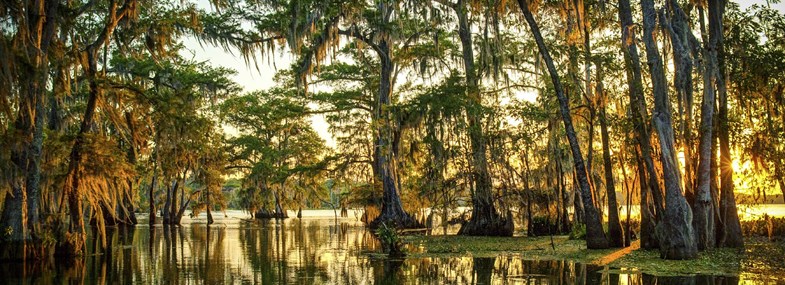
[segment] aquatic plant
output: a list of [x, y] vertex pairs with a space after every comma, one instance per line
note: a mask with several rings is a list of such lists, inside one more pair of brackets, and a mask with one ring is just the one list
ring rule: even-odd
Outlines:
[[391, 257], [402, 257], [406, 255], [403, 249], [403, 243], [399, 233], [393, 223], [391, 226], [387, 223], [381, 223], [375, 232], [376, 236], [382, 244], [383, 252], [387, 254]]

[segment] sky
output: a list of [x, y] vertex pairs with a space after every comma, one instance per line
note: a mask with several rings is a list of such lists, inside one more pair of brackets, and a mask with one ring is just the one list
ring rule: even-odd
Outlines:
[[[238, 51], [229, 51], [209, 45], [201, 45], [195, 38], [188, 38], [183, 42], [188, 50], [182, 54], [199, 62], [207, 62], [212, 65], [230, 68], [238, 72], [231, 78], [243, 87], [245, 92], [271, 88], [275, 84], [273, 78], [278, 71], [289, 67], [295, 59], [286, 49], [277, 47], [274, 58], [265, 58], [257, 63], [258, 67], [252, 64], [248, 66]], [[328, 130], [329, 126], [322, 115], [315, 115], [311, 117], [313, 128], [325, 141], [328, 146], [335, 147], [335, 142]], [[770, 4], [765, 0], [742, 0], [738, 1], [731, 1], [739, 4], [744, 10], [754, 4], [768, 5], [785, 14], [785, 3]], [[211, 10], [208, 0], [198, 0], [198, 6], [203, 9]], [[225, 131], [229, 134], [235, 134], [237, 130], [224, 126]]]

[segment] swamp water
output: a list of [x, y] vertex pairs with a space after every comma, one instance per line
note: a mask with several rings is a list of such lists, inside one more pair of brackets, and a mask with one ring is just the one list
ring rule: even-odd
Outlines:
[[370, 253], [380, 252], [380, 245], [355, 217], [333, 219], [331, 211], [304, 211], [303, 219], [291, 218], [283, 221], [250, 219], [248, 215], [238, 211], [228, 211], [226, 216], [220, 212], [214, 213], [215, 224], [207, 228], [204, 215], [191, 219], [185, 216], [181, 227], [146, 226], [147, 220], [142, 217], [139, 226], [113, 229], [108, 235], [109, 248], [106, 253], [89, 255], [80, 262], [72, 263], [53, 261], [41, 264], [0, 263], [0, 284], [291, 284], [612, 284], [759, 284], [739, 277], [708, 276], [657, 277], [626, 270], [611, 269], [565, 261], [542, 261], [524, 260], [513, 254], [494, 258], [452, 257], [410, 258], [403, 260], [389, 260]]

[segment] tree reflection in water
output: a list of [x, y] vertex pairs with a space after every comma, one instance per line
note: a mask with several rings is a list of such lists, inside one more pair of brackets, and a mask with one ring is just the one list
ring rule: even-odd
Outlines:
[[209, 227], [200, 221], [184, 222], [182, 227], [150, 227], [140, 225], [135, 228], [117, 227], [108, 232], [107, 241], [110, 246], [105, 250], [95, 250], [101, 246], [91, 239], [88, 247], [92, 253], [82, 259], [74, 261], [52, 260], [24, 264], [12, 263], [0, 263], [0, 284], [98, 283], [103, 284], [401, 284], [603, 284], [615, 285], [630, 284], [740, 284], [739, 277], [698, 276], [682, 277], [659, 277], [637, 274], [628, 274], [626, 270], [611, 270], [564, 261], [537, 261], [525, 260], [513, 254], [492, 258], [464, 256], [458, 257], [408, 258], [404, 260], [390, 260], [370, 253], [379, 252], [379, 244], [361, 223], [349, 218], [339, 220], [314, 218], [292, 219], [281, 221], [241, 220], [237, 214], [234, 218], [226, 218]]

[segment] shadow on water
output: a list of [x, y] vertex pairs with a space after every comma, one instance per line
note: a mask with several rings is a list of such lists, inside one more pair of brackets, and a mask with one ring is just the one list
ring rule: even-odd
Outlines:
[[565, 261], [538, 261], [526, 260], [514, 255], [493, 258], [455, 257], [409, 258], [402, 260], [391, 260], [368, 254], [379, 250], [379, 245], [362, 224], [352, 219], [341, 220], [309, 218], [280, 221], [244, 220], [237, 218], [222, 220], [219, 224], [208, 227], [197, 220], [180, 227], [142, 226], [112, 229], [107, 236], [110, 247], [103, 251], [96, 251], [96, 241], [92, 241], [89, 247], [93, 253], [80, 260], [69, 262], [54, 260], [28, 264], [0, 263], [0, 284], [52, 284], [56, 283], [117, 284], [401, 284], [608, 284], [740, 284], [739, 277], [700, 276], [678, 277], [658, 277], [619, 270], [611, 270]]

